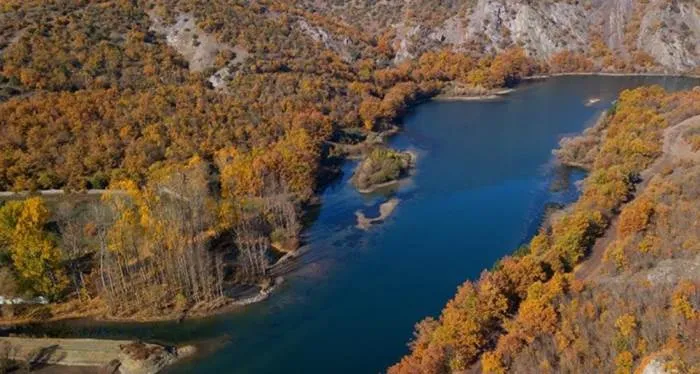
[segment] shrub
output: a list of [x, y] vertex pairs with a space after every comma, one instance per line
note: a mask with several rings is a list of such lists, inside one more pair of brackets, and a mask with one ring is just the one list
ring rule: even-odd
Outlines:
[[361, 189], [366, 189], [376, 185], [396, 180], [406, 175], [411, 166], [412, 156], [408, 153], [404, 153], [385, 148], [375, 148], [368, 156], [358, 167], [353, 178], [355, 185]]

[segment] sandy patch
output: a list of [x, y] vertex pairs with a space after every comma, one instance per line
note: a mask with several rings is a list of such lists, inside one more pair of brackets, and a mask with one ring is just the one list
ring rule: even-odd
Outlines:
[[368, 217], [361, 211], [357, 211], [355, 214], [357, 218], [357, 223], [356, 227], [363, 230], [367, 230], [375, 224], [383, 221], [391, 215], [399, 204], [400, 199], [396, 198], [391, 198], [391, 199], [381, 204], [379, 208], [379, 216], [375, 217]]

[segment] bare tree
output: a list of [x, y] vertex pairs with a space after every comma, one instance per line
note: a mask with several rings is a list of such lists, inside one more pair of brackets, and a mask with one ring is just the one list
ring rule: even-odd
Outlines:
[[293, 201], [293, 195], [288, 189], [284, 183], [275, 178], [268, 178], [263, 199], [263, 210], [272, 228], [271, 238], [273, 242], [276, 242], [287, 250], [295, 250], [298, 246], [298, 238], [301, 231], [301, 225], [298, 219], [298, 213], [295, 205]]
[[63, 256], [68, 268], [70, 277], [78, 297], [82, 301], [83, 295], [82, 291], [85, 287], [84, 271], [88, 270], [83, 268], [83, 257], [89, 253], [89, 249], [85, 244], [85, 233], [84, 222], [76, 213], [77, 206], [69, 202], [60, 203], [56, 216], [58, 225], [61, 233], [61, 247]]
[[141, 309], [144, 304], [159, 307], [175, 302], [178, 308], [191, 306], [223, 297], [223, 258], [212, 253], [210, 243], [215, 222], [213, 199], [208, 184], [209, 177], [206, 165], [202, 162], [194, 162], [182, 167], [167, 169], [161, 174], [154, 176], [145, 188], [109, 198], [109, 204], [114, 214], [114, 219], [106, 234], [101, 237], [100, 264], [103, 287], [113, 311], [124, 309]]
[[256, 281], [265, 276], [267, 271], [268, 263], [267, 251], [270, 247], [269, 238], [264, 235], [262, 228], [264, 223], [259, 213], [255, 212], [246, 212], [242, 211], [239, 215], [241, 217], [239, 222], [234, 229], [236, 237], [235, 241], [238, 252], [238, 267], [243, 281]]

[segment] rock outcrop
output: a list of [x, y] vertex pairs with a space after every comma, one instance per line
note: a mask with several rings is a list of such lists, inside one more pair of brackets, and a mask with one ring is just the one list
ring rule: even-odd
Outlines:
[[697, 2], [686, 1], [672, 2], [657, 0], [644, 5], [641, 1], [627, 0], [618, 0], [567, 2], [560, 1], [542, 2], [495, 0], [479, 0], [476, 5], [467, 12], [453, 16], [435, 28], [426, 30], [428, 37], [458, 49], [468, 47], [471, 43], [481, 44], [485, 50], [497, 51], [512, 45], [521, 45], [533, 56], [546, 59], [558, 52], [566, 50], [590, 53], [592, 47], [598, 39], [614, 53], [622, 57], [629, 57], [636, 52], [645, 52], [668, 71], [679, 72], [692, 70], [700, 64], [700, 48], [697, 42], [700, 38], [700, 12]]
[[416, 57], [426, 50], [449, 48], [456, 50], [497, 51], [516, 45], [523, 46], [531, 56], [546, 60], [561, 51], [580, 52], [593, 58], [600, 67], [605, 63], [604, 58], [608, 52], [618, 61], [623, 60], [630, 64], [639, 63], [640, 53], [653, 59], [661, 72], [672, 73], [694, 71], [700, 64], [700, 3], [694, 0], [667, 1], [663, 0], [591, 0], [577, 1], [487, 0], [439, 2], [424, 0], [385, 0], [378, 11], [379, 4], [350, 2], [344, 6], [330, 6], [304, 0], [305, 7], [344, 19], [347, 23], [365, 25], [364, 29], [379, 34], [389, 31], [394, 33], [395, 62]]
[[173, 364], [178, 358], [176, 351], [159, 345], [148, 344], [140, 342], [135, 342], [120, 346], [120, 352], [118, 357], [119, 365], [119, 372], [122, 374], [154, 374], [159, 372], [167, 366]]

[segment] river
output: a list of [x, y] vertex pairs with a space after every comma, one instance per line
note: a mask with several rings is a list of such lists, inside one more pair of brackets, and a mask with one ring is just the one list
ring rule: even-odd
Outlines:
[[[672, 91], [700, 84], [697, 79], [593, 76], [555, 78], [520, 85], [515, 92], [499, 100], [442, 102], [434, 101], [419, 105], [403, 119], [403, 131], [391, 140], [393, 146], [418, 153], [418, 167], [412, 179], [393, 191], [385, 191], [366, 196], [356, 192], [348, 183], [354, 162], [344, 164], [344, 176], [323, 191], [321, 205], [311, 226], [306, 231], [304, 252], [284, 284], [268, 300], [225, 315], [181, 323], [120, 324], [67, 322], [53, 325], [53, 334], [140, 338], [175, 343], [208, 340], [212, 351], [170, 369], [169, 373], [379, 373], [406, 353], [413, 325], [425, 316], [437, 314], [463, 281], [478, 278], [481, 271], [492, 266], [497, 259], [513, 251], [536, 232], [547, 202], [567, 203], [575, 199], [581, 172], [571, 172], [567, 188], [555, 192], [550, 186], [560, 176], [550, 154], [562, 136], [578, 133], [593, 122], [622, 89], [653, 83], [661, 84]], [[402, 200], [390, 218], [366, 232], [355, 227], [355, 212], [361, 208], [368, 216], [376, 216], [379, 204], [394, 196]], [[588, 99], [601, 99], [588, 107]]]

